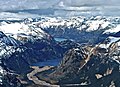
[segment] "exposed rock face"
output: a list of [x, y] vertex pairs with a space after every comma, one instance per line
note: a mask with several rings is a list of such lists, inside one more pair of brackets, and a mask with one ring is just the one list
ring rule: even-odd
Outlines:
[[[83, 63], [81, 61], [84, 60], [84, 59], [85, 55], [86, 56], [82, 50], [83, 49], [80, 50], [72, 49], [67, 52], [69, 53], [66, 53], [66, 54], [63, 59], [63, 60], [60, 64], [57, 69], [58, 72], [56, 73], [62, 73], [60, 75], [61, 77], [61, 75], [66, 76], [66, 74], [72, 75], [75, 76], [72, 74], [76, 74], [78, 72], [79, 68], [80, 68], [84, 62], [84, 61], [83, 62]], [[80, 63], [80, 62], [81, 62], [81, 65]]]
[[58, 42], [58, 45], [62, 47], [64, 50], [64, 52], [68, 51], [68, 50], [73, 48], [80, 47], [80, 44], [74, 41], [70, 40], [66, 40], [64, 41]]
[[[70, 84], [79, 84], [80, 86], [85, 85], [87, 86], [85, 87], [103, 87], [107, 86], [108, 87], [112, 84], [110, 83], [114, 83], [115, 87], [118, 87], [120, 85], [119, 81], [120, 81], [119, 77], [120, 73], [120, 68], [119, 70], [120, 65], [117, 61], [112, 58], [115, 56], [120, 56], [120, 54], [116, 53], [118, 52], [118, 49], [116, 49], [110, 48], [115, 50], [110, 52], [106, 51], [104, 53], [102, 52], [97, 50], [101, 49], [99, 47], [91, 47], [91, 50], [94, 48], [93, 52], [91, 51], [85, 50], [88, 48], [80, 47], [78, 48], [69, 50], [65, 55], [63, 59], [60, 64], [55, 71], [49, 74], [47, 78], [50, 78], [46, 80], [50, 82], [53, 84], [61, 84], [59, 85], [64, 86]], [[94, 54], [95, 51], [96, 51], [98, 52]], [[107, 48], [107, 49], [111, 49], [109, 48]]]

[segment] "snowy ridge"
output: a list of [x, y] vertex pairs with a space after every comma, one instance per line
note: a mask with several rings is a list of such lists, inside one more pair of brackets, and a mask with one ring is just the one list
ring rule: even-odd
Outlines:
[[34, 28], [34, 26], [30, 26], [26, 24], [22, 23], [11, 23], [9, 24], [5, 23], [1, 23], [0, 30], [0, 31], [4, 32], [7, 36], [12, 37], [15, 39], [20, 41], [24, 41], [34, 39], [40, 39], [45, 38], [49, 35], [43, 31], [39, 28]]
[[99, 41], [101, 41], [105, 39], [106, 37], [114, 35], [114, 36], [118, 36], [118, 37], [120, 36], [119, 33], [120, 29], [119, 28], [120, 18], [118, 17], [107, 17], [97, 16], [93, 16], [89, 18], [84, 17], [80, 16], [80, 17], [62, 18], [63, 17], [59, 18], [52, 17], [42, 18], [40, 19], [43, 19], [36, 22], [31, 23], [37, 27], [41, 28], [41, 29], [46, 31], [51, 35], [55, 37], [60, 37], [68, 39], [75, 39], [73, 40], [78, 41], [82, 43], [99, 43]]
[[10, 46], [18, 46], [19, 44], [19, 42], [13, 38], [5, 35], [4, 33], [0, 31], [0, 39], [1, 45], [3, 43]]
[[[66, 28], [64, 27], [70, 28], [75, 27], [77, 29], [81, 30], [85, 28], [87, 32], [88, 31], [93, 31], [99, 29], [105, 29], [106, 27], [110, 27], [114, 24], [112, 22], [116, 21], [117, 20], [119, 19], [114, 20], [114, 21], [111, 19], [113, 18], [106, 18], [98, 16], [89, 18], [87, 18], [80, 16], [82, 17], [75, 17], [63, 19], [64, 18], [58, 18], [60, 19], [56, 18], [50, 18], [50, 17], [44, 20], [45, 21], [40, 21], [36, 24], [39, 28], [40, 27], [44, 29], [44, 28], [48, 28], [52, 27], [50, 28], [56, 27], [57, 30], [57, 27], [61, 27], [59, 26]], [[110, 31], [105, 31], [108, 32]]]
[[[45, 17], [33, 18], [29, 18], [22, 20], [20, 21], [22, 22], [9, 23], [5, 22], [1, 22], [0, 27], [0, 31], [4, 32], [6, 35], [12, 37], [17, 40], [22, 41], [34, 41], [36, 39], [48, 39], [50, 35], [48, 35], [49, 31], [53, 31], [53, 30], [55, 31], [51, 33], [53, 33], [58, 32], [56, 33], [61, 33], [61, 30], [63, 34], [68, 31], [73, 30], [76, 32], [91, 32], [98, 31], [102, 30], [103, 33], [101, 34], [115, 34], [119, 32], [120, 31], [119, 27], [120, 18], [118, 17], [107, 17], [107, 18], [99, 16], [93, 16], [89, 18], [83, 17], [81, 16], [79, 17], [64, 18], [60, 17]], [[47, 33], [45, 32], [46, 30], [48, 31]]]
[[105, 31], [104, 33], [116, 33], [120, 31], [120, 25], [116, 25], [118, 26], [116, 28], [112, 28]]

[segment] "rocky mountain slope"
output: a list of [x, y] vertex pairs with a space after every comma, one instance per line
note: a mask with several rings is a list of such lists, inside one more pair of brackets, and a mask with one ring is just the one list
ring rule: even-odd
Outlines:
[[[43, 71], [42, 76], [40, 72], [36, 75], [40, 78], [38, 79], [42, 79], [52, 84], [58, 84], [62, 86], [60, 87], [83, 87], [81, 86], [90, 87], [110, 87], [111, 85], [115, 85], [113, 86], [117, 87], [120, 85], [119, 82], [120, 68], [119, 70], [120, 62], [120, 50], [119, 45], [120, 47], [119, 40], [116, 41], [111, 43], [111, 45], [109, 42], [109, 47], [104, 48], [100, 46], [101, 45], [103, 45], [103, 43], [99, 43], [101, 44], [94, 46], [87, 46], [76, 48], [74, 48], [68, 51], [63, 58], [63, 59], [59, 65], [58, 65], [56, 69], [51, 72], [49, 71], [44, 72]], [[43, 76], [45, 77], [42, 77]]]
[[[6, 60], [4, 62], [7, 66], [10, 69], [16, 72], [21, 73], [26, 72], [26, 71], [32, 63], [35, 63], [39, 61], [43, 61], [47, 59], [47, 60], [49, 59], [60, 58], [62, 55], [62, 50], [63, 50], [55, 41], [50, 35], [39, 29], [39, 30], [35, 28], [32, 28], [26, 25], [18, 23], [12, 24], [5, 24], [0, 27], [1, 30], [0, 35], [0, 42], [1, 40], [0, 47], [0, 53], [1, 59], [2, 59]], [[14, 27], [15, 26], [17, 27]]]
[[107, 36], [107, 35], [114, 34], [118, 32], [119, 32], [119, 20], [120, 20], [118, 16], [118, 18], [106, 17], [102, 17], [98, 16], [94, 17], [94, 16], [90, 18], [80, 17], [64, 18], [66, 19], [60, 18], [45, 18], [44, 20], [44, 18], [39, 22], [36, 24], [35, 24], [36, 26], [41, 28], [50, 34], [55, 37], [60, 37], [68, 39], [71, 39], [76, 41], [80, 43], [99, 43], [99, 42], [104, 40]]
[[[78, 84], [79, 86], [84, 85], [95, 87], [98, 85], [103, 86], [108, 86], [114, 83], [118, 87], [120, 84], [118, 83], [119, 79], [120, 69], [119, 71], [120, 60], [119, 56], [120, 52], [118, 51], [120, 51], [119, 46], [120, 48], [120, 28], [119, 30], [120, 18], [118, 17], [115, 18], [111, 17], [104, 18], [106, 17], [104, 17], [103, 17], [98, 16], [89, 18], [81, 17], [64, 18], [56, 17], [51, 17], [29, 18], [25, 18], [27, 19], [17, 21], [13, 20], [2, 20], [0, 23], [0, 60], [1, 64], [0, 73], [1, 73], [0, 78], [5, 77], [4, 76], [4, 71], [9, 74], [5, 75], [6, 79], [5, 81], [14, 77], [15, 81], [17, 81], [16, 83], [12, 82], [10, 83], [14, 85], [20, 84], [18, 85], [22, 84], [18, 82], [22, 80], [17, 78], [16, 73], [19, 77], [19, 75], [26, 80], [27, 79], [28, 84], [37, 85], [30, 82], [26, 75], [31, 71], [30, 67], [33, 64], [44, 61], [49, 60], [59, 59], [63, 58], [63, 59], [58, 66], [46, 71], [41, 73], [37, 73], [37, 77], [42, 80], [45, 81], [49, 82], [51, 84], [58, 84], [62, 86], [66, 85], [66, 86], [71, 84], [74, 85]], [[54, 38], [65, 39], [62, 41], [58, 41]], [[106, 83], [103, 82], [109, 79]], [[8, 85], [10, 85], [9, 82], [8, 80]], [[0, 79], [1, 84], [2, 80]], [[97, 83], [96, 85], [94, 84]]]

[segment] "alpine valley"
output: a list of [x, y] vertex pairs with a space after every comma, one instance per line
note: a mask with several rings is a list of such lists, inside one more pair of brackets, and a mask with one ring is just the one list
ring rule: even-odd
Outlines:
[[0, 20], [0, 83], [1, 87], [120, 87], [120, 17], [100, 16], [95, 16], [87, 17], [83, 16], [69, 17], [59, 17], [41, 16], [39, 17], [32, 18], [12, 19], [7, 19]]

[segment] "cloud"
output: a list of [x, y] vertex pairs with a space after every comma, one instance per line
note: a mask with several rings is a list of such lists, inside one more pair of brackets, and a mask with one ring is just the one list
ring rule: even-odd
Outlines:
[[75, 6], [88, 5], [120, 5], [120, 0], [62, 0], [66, 5], [71, 6]]
[[0, 0], [0, 11], [10, 10], [21, 9], [37, 9], [41, 8], [40, 9], [44, 8], [48, 8], [53, 6], [55, 5], [59, 5], [57, 4], [61, 1], [63, 1], [65, 5], [69, 7], [70, 6], [76, 6], [91, 5], [120, 5], [120, 0]]
[[37, 9], [42, 8], [40, 9], [44, 8], [48, 8], [53, 5], [57, 2], [59, 1], [57, 0], [7, 0], [3, 1], [5, 0], [0, 0], [0, 10], [3, 10], [1, 11], [5, 10], [9, 10], [22, 9]]

